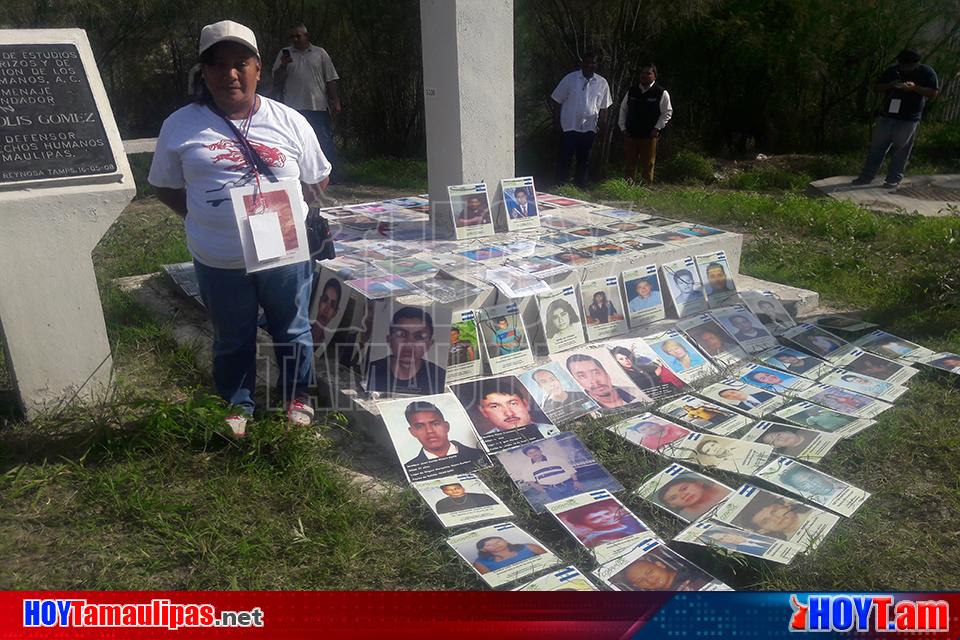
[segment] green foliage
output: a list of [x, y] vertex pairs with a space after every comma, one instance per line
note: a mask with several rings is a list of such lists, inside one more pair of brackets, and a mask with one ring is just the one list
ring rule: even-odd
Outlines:
[[598, 195], [605, 201], [632, 202], [638, 201], [650, 195], [650, 190], [641, 186], [630, 182], [623, 178], [617, 178], [605, 181], [597, 189]]
[[953, 167], [960, 167], [960, 123], [945, 124], [933, 123], [923, 123], [919, 128], [914, 150], [915, 157], [942, 163], [947, 163]]
[[427, 169], [426, 162], [422, 160], [385, 157], [378, 157], [372, 159], [343, 163], [341, 171], [341, 175], [345, 181], [363, 184], [413, 190], [419, 193], [427, 190]]
[[94, 259], [98, 267], [98, 277], [103, 282], [119, 277], [137, 275], [159, 271], [161, 265], [192, 260], [186, 245], [182, 219], [166, 207], [153, 199], [146, 199], [132, 203], [104, 236], [94, 250]]
[[137, 190], [135, 199], [140, 200], [155, 195], [155, 189], [147, 180], [153, 157], [153, 153], [140, 153], [127, 156], [128, 160]]
[[809, 175], [775, 167], [763, 167], [738, 173], [724, 182], [724, 186], [733, 189], [759, 191], [778, 190], [795, 191], [804, 189], [812, 179]]
[[708, 184], [715, 181], [715, 170], [711, 160], [696, 152], [684, 150], [680, 151], [659, 166], [659, 179], [665, 182], [670, 182], [688, 184]]
[[586, 191], [570, 183], [567, 183], [555, 186], [552, 190], [553, 193], [574, 199], [587, 200], [590, 198], [590, 194]]

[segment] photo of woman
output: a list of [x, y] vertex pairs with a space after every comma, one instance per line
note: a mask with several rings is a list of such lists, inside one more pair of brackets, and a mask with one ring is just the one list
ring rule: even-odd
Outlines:
[[726, 498], [731, 493], [731, 489], [705, 476], [692, 472], [686, 472], [676, 476], [660, 486], [648, 499], [652, 502], [679, 517], [689, 522], [695, 521]]
[[476, 542], [477, 557], [473, 564], [474, 568], [481, 574], [486, 574], [547, 552], [544, 548], [536, 544], [514, 544], [499, 536], [490, 536]]

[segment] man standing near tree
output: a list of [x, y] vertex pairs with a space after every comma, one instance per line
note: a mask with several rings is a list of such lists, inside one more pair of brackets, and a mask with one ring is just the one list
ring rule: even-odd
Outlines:
[[560, 184], [568, 182], [570, 161], [576, 155], [575, 185], [582, 188], [586, 186], [590, 152], [599, 130], [605, 129], [608, 110], [612, 103], [608, 82], [596, 72], [598, 62], [597, 55], [589, 51], [581, 57], [581, 69], [570, 73], [561, 80], [551, 95], [550, 103], [555, 128], [561, 132], [561, 147], [556, 170], [556, 183]]
[[645, 184], [653, 183], [657, 144], [660, 133], [672, 117], [673, 110], [669, 94], [657, 81], [657, 69], [653, 63], [641, 66], [639, 76], [639, 85], [630, 87], [621, 102], [619, 114], [619, 127], [624, 136], [623, 140], [625, 164], [625, 177], [629, 180], [635, 180], [638, 162], [641, 166], [642, 172], [641, 177]]
[[939, 92], [939, 83], [937, 75], [931, 67], [920, 63], [921, 57], [916, 51], [904, 50], [897, 55], [898, 63], [887, 68], [879, 77], [876, 90], [884, 94], [881, 110], [875, 125], [866, 161], [859, 175], [852, 183], [856, 185], [866, 185], [872, 182], [889, 150], [893, 151], [883, 188], [897, 188], [901, 182], [916, 136], [917, 128], [922, 117], [926, 99], [936, 97]]
[[290, 36], [293, 46], [281, 50], [273, 66], [274, 85], [283, 95], [282, 102], [300, 112], [307, 120], [316, 133], [322, 150], [329, 161], [336, 166], [331, 114], [340, 114], [341, 108], [338, 87], [339, 77], [330, 57], [326, 50], [311, 43], [306, 27], [301, 24], [292, 28]]

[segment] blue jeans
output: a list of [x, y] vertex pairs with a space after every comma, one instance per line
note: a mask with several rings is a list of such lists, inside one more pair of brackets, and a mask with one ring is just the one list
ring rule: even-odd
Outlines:
[[892, 184], [898, 184], [903, 178], [903, 174], [908, 162], [916, 136], [917, 129], [919, 122], [899, 120], [881, 116], [877, 121], [872, 134], [871, 142], [866, 161], [860, 174], [859, 178], [863, 180], [872, 180], [877, 173], [888, 151], [892, 148], [893, 152], [885, 181]]
[[571, 158], [576, 157], [576, 165], [574, 183], [580, 187], [585, 187], [587, 183], [588, 166], [590, 153], [596, 136], [596, 132], [563, 131], [561, 139], [561, 148], [556, 169], [556, 183], [561, 184], [568, 181]]
[[336, 150], [333, 137], [332, 119], [328, 111], [319, 111], [301, 110], [298, 112], [303, 115], [316, 133], [320, 146], [325, 156], [333, 168], [331, 175], [331, 180], [333, 180], [337, 169]]
[[278, 391], [285, 407], [289, 400], [306, 393], [313, 379], [313, 348], [308, 315], [313, 273], [313, 262], [307, 261], [248, 274], [242, 269], [220, 269], [207, 266], [195, 260], [196, 274], [201, 295], [214, 328], [213, 359], [213, 376], [217, 394], [244, 413], [252, 414], [255, 404], [258, 307], [263, 307], [268, 332], [272, 335], [279, 372]]

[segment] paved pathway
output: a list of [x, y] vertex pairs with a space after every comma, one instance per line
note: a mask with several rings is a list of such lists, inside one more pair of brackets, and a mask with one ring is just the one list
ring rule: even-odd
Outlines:
[[907, 176], [898, 189], [883, 189], [880, 177], [872, 185], [858, 186], [850, 184], [855, 176], [836, 176], [810, 183], [810, 190], [817, 194], [854, 202], [866, 208], [893, 213], [917, 213], [924, 216], [937, 216], [960, 215], [960, 174]]

